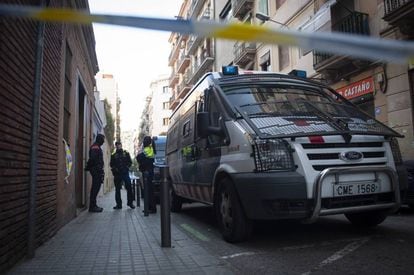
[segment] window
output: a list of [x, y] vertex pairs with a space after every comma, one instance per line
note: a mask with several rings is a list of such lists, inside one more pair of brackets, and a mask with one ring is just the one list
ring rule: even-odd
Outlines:
[[289, 47], [283, 46], [279, 46], [279, 70], [283, 70], [285, 68], [289, 66], [290, 62], [289, 51]]
[[167, 86], [163, 86], [163, 94], [165, 94], [169, 92], [169, 87]]
[[169, 118], [163, 118], [163, 126], [168, 126], [169, 122]]
[[268, 9], [268, 0], [259, 0], [258, 5], [258, 10], [259, 12], [264, 14], [267, 15], [269, 14]]
[[190, 135], [191, 129], [190, 120], [189, 120], [185, 122], [183, 126], [183, 131], [182, 133], [183, 137], [186, 137]]
[[222, 10], [219, 15], [220, 20], [223, 21], [229, 21], [232, 17], [232, 8], [231, 1], [229, 0], [226, 4]]
[[63, 126], [63, 137], [68, 143], [69, 141], [70, 118], [71, 117], [70, 108], [70, 95], [72, 84], [71, 78], [72, 58], [73, 56], [69, 46], [67, 42], [66, 44], [65, 55], [65, 70], [64, 91], [64, 102], [63, 107], [64, 105]]
[[269, 50], [267, 53], [260, 57], [260, 67], [262, 71], [271, 71], [270, 53], [270, 51]]
[[163, 108], [164, 110], [168, 110], [169, 108], [169, 102], [167, 101], [168, 102], [163, 102]]
[[[219, 126], [219, 121], [221, 116], [220, 111], [217, 105], [218, 105], [214, 97], [210, 97], [209, 104], [209, 114], [210, 118], [209, 118], [211, 127], [212, 126], [217, 127]], [[220, 145], [223, 139], [219, 136], [213, 134], [208, 136], [208, 140], [210, 145]]]
[[276, 0], [276, 8], [278, 9], [284, 4], [286, 0]]

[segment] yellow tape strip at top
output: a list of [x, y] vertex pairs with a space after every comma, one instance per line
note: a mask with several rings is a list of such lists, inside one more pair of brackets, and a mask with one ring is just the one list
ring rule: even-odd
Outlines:
[[256, 41], [272, 43], [292, 45], [298, 45], [298, 41], [293, 36], [273, 31], [262, 26], [258, 26], [245, 24], [240, 24], [232, 23], [224, 27], [220, 27], [212, 32], [210, 36], [214, 37], [228, 39], [246, 41]]
[[49, 9], [44, 9], [38, 12], [33, 12], [32, 18], [43, 21], [49, 21], [64, 22], [75, 23], [88, 24], [93, 22], [102, 21], [100, 16], [97, 16], [77, 11], [74, 11], [66, 9], [52, 8], [47, 8]]

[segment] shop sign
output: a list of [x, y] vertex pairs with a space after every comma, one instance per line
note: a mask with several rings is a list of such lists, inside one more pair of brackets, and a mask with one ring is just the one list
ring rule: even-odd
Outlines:
[[358, 81], [344, 87], [340, 88], [336, 90], [337, 92], [347, 99], [350, 99], [358, 97], [366, 94], [373, 93], [375, 88], [374, 87], [374, 81], [373, 77], [368, 77], [368, 78]]

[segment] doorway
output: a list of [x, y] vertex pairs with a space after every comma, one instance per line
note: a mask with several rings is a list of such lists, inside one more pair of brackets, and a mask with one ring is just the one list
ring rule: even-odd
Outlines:
[[76, 114], [77, 114], [76, 121], [76, 131], [75, 142], [76, 146], [75, 161], [75, 188], [76, 204], [77, 208], [84, 208], [86, 205], [86, 175], [84, 170], [86, 157], [85, 138], [85, 109], [86, 91], [84, 86], [78, 77], [77, 95]]

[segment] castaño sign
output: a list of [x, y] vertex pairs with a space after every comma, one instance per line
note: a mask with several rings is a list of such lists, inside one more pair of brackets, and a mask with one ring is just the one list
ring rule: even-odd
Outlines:
[[374, 81], [373, 77], [369, 77], [364, 79], [343, 87], [336, 90], [337, 92], [347, 99], [350, 99], [358, 97], [366, 94], [373, 93], [375, 88], [374, 87]]

